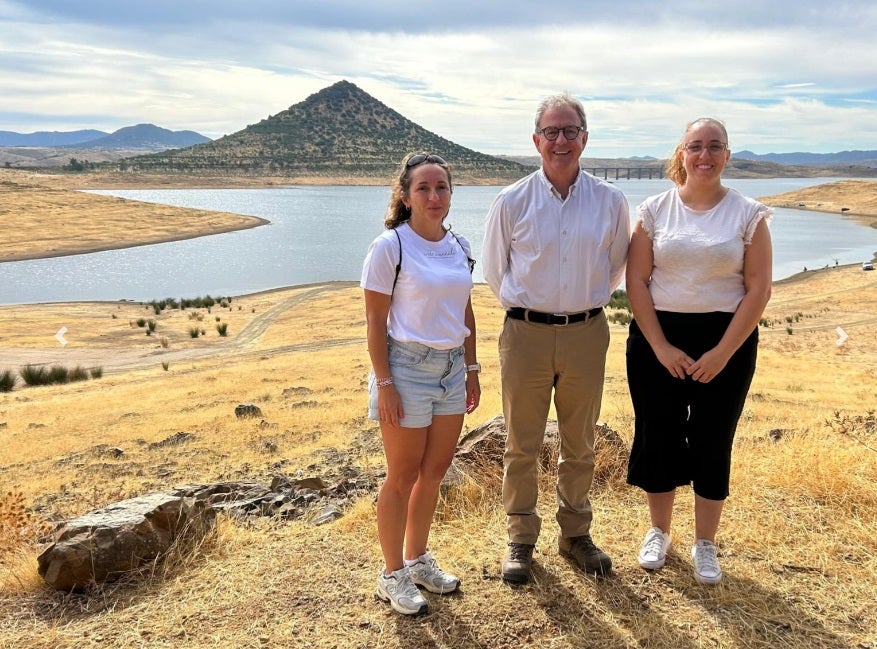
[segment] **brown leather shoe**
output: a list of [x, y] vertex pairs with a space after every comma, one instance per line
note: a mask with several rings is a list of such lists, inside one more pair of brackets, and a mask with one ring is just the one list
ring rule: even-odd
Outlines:
[[532, 556], [535, 546], [531, 544], [526, 544], [511, 542], [508, 545], [509, 550], [503, 560], [502, 565], [502, 578], [506, 581], [518, 584], [525, 584], [531, 579], [532, 561]]
[[605, 575], [612, 571], [612, 562], [609, 556], [594, 544], [589, 534], [577, 537], [559, 538], [559, 553], [563, 556], [569, 558], [577, 565], [579, 569], [589, 574]]

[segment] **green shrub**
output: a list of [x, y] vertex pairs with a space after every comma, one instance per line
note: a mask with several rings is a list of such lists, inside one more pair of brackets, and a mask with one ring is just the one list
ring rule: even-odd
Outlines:
[[629, 298], [626, 292], [622, 289], [617, 289], [612, 294], [608, 306], [609, 308], [618, 309], [623, 309], [630, 312], [631, 308]]
[[70, 382], [70, 373], [67, 367], [57, 365], [52, 365], [48, 371], [49, 383], [56, 384], [64, 384]]
[[68, 377], [71, 382], [76, 381], [83, 381], [88, 379], [89, 375], [88, 371], [80, 366], [77, 366], [70, 370]]
[[165, 361], [161, 363], [161, 364], [164, 371], [168, 371], [169, 369], [169, 362]]
[[136, 321], [136, 325], [141, 328], [146, 326], [146, 320], [143, 318], [138, 318]]
[[0, 372], [0, 392], [8, 392], [12, 391], [16, 384], [17, 380], [15, 375], [12, 371], [8, 370], [4, 370], [3, 372]]
[[154, 332], [156, 328], [156, 321], [152, 319], [150, 319], [147, 323], [148, 330], [151, 332]]
[[102, 367], [92, 367], [89, 371], [90, 375], [92, 379], [97, 379], [102, 377], [103, 371]]
[[28, 364], [21, 368], [19, 374], [26, 385], [30, 386], [47, 385], [50, 383], [48, 375], [48, 370], [44, 366], [40, 366]]
[[192, 338], [197, 338], [200, 334], [200, 329], [197, 327], [192, 327], [189, 329], [189, 333]]
[[219, 335], [224, 337], [228, 335], [227, 334], [228, 323], [220, 323], [216, 325], [217, 332], [218, 330]]

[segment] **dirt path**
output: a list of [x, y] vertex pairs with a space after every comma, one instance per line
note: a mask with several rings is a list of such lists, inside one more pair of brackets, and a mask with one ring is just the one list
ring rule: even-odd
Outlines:
[[319, 296], [336, 291], [350, 289], [350, 283], [334, 282], [316, 285], [307, 291], [298, 293], [278, 303], [253, 319], [236, 335], [216, 344], [206, 347], [182, 349], [145, 349], [135, 350], [123, 348], [78, 348], [66, 349], [60, 346], [55, 349], [33, 348], [0, 348], [0, 354], [4, 365], [16, 367], [32, 364], [62, 364], [67, 367], [101, 367], [106, 375], [154, 367], [164, 363], [176, 365], [190, 361], [213, 358], [257, 358], [298, 351], [364, 343], [362, 338], [330, 338], [317, 342], [293, 344], [267, 348], [254, 348], [255, 344], [280, 315]]

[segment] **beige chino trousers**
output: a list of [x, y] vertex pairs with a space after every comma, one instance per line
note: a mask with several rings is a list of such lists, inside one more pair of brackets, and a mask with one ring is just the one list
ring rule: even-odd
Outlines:
[[609, 329], [603, 312], [588, 321], [564, 326], [547, 325], [506, 318], [499, 338], [503, 407], [507, 431], [502, 491], [509, 541], [535, 545], [541, 529], [541, 519], [537, 511], [539, 458], [553, 390], [560, 440], [556, 487], [558, 506], [556, 517], [562, 538], [589, 534], [592, 512], [588, 496], [594, 473], [594, 429], [601, 407]]

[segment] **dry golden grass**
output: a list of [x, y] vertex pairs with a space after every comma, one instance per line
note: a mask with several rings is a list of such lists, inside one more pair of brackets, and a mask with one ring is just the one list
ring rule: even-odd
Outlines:
[[[497, 576], [505, 541], [498, 472], [483, 474], [446, 494], [440, 504], [431, 545], [447, 567], [462, 576], [462, 593], [444, 597], [429, 595], [431, 614], [418, 619], [403, 618], [371, 598], [381, 559], [375, 533], [373, 499], [359, 500], [338, 522], [318, 527], [299, 522], [220, 520], [218, 532], [199, 546], [129, 579], [75, 595], [50, 592], [35, 574], [39, 545], [30, 538], [0, 548], [0, 646], [7, 647], [576, 647], [829, 647], [877, 647], [877, 541], [877, 434], [874, 429], [877, 275], [849, 267], [816, 272], [777, 286], [765, 317], [781, 323], [762, 331], [760, 366], [739, 429], [732, 488], [720, 537], [726, 581], [715, 589], [696, 584], [687, 554], [692, 526], [690, 493], [682, 491], [675, 521], [676, 549], [662, 572], [642, 572], [634, 558], [648, 522], [643, 498], [617, 475], [593, 491], [595, 539], [615, 558], [616, 575], [601, 581], [580, 575], [555, 552], [553, 475], [544, 475], [541, 500], [545, 528], [537, 550], [536, 581], [522, 588], [509, 588]], [[119, 499], [179, 484], [234, 479], [265, 480], [277, 474], [334, 475], [344, 462], [370, 473], [383, 470], [378, 429], [365, 418], [365, 379], [368, 369], [361, 291], [354, 284], [333, 283], [234, 298], [229, 339], [185, 340], [186, 314], [161, 315], [156, 334], [172, 337], [170, 348], [142, 356], [145, 335], [127, 324], [143, 307], [125, 303], [3, 307], [3, 358], [36, 347], [41, 355], [52, 349], [34, 330], [52, 335], [61, 320], [75, 311], [68, 352], [97, 354], [109, 370], [102, 379], [66, 385], [18, 389], [0, 396], [0, 482], [23, 497], [28, 515], [53, 520], [74, 516]], [[474, 289], [484, 396], [481, 408], [465, 421], [469, 429], [500, 413], [496, 339], [502, 315], [486, 286]], [[624, 327], [613, 324], [602, 419], [629, 442], [632, 418], [624, 371]], [[234, 406], [247, 401], [258, 404], [269, 426], [233, 417]], [[164, 372], [159, 359], [176, 351], [183, 355]], [[160, 445], [181, 431], [192, 435], [188, 443]], [[131, 351], [130, 365], [113, 368], [113, 359]], [[844, 346], [836, 345], [838, 325], [850, 335]]]
[[[361, 293], [351, 282], [306, 286], [234, 298], [229, 309], [154, 312], [134, 303], [84, 303], [0, 307], [0, 371], [33, 361], [104, 367], [104, 378], [73, 384], [0, 392], [0, 516], [0, 647], [521, 647], [877, 647], [877, 560], [875, 395], [877, 275], [848, 267], [808, 273], [778, 284], [765, 316], [758, 372], [739, 428], [732, 487], [720, 536], [726, 580], [716, 589], [695, 584], [687, 552], [692, 525], [690, 493], [681, 493], [675, 525], [677, 549], [662, 572], [645, 573], [634, 559], [648, 520], [643, 499], [617, 472], [593, 491], [596, 539], [616, 560], [616, 576], [599, 582], [579, 574], [554, 552], [553, 474], [543, 475], [541, 504], [546, 526], [537, 551], [536, 582], [523, 588], [509, 589], [497, 576], [505, 538], [496, 465], [443, 495], [431, 544], [447, 567], [463, 577], [463, 592], [444, 598], [430, 595], [431, 614], [414, 621], [370, 599], [381, 558], [374, 530], [374, 499], [362, 499], [333, 525], [221, 520], [217, 533], [130, 578], [73, 595], [48, 591], [35, 572], [40, 522], [69, 518], [126, 497], [187, 483], [237, 479], [269, 481], [276, 474], [335, 475], [344, 463], [375, 475], [384, 467], [377, 427], [365, 418], [365, 377], [368, 370]], [[481, 408], [466, 420], [467, 429], [501, 412], [496, 345], [501, 313], [485, 285], [474, 290], [484, 395]], [[602, 419], [630, 442], [632, 415], [624, 372], [624, 327], [613, 325]], [[2, 209], [26, 213], [32, 184], [56, 188], [130, 186], [130, 177], [24, 176], [0, 171], [2, 190], [17, 185]], [[149, 179], [159, 186], [228, 185], [228, 179]], [[266, 421], [235, 419], [233, 406], [247, 401], [260, 405]], [[597, 462], [622, 468], [625, 454], [603, 450]], [[135, 323], [140, 318], [157, 320], [153, 337]], [[217, 336], [215, 316], [229, 324], [229, 338]], [[52, 338], [61, 326], [68, 327], [66, 348]], [[75, 238], [83, 221], [71, 220], [65, 236]], [[56, 199], [63, 208], [83, 194], [68, 193]], [[207, 335], [192, 340], [188, 332], [198, 322]], [[850, 335], [842, 347], [836, 344], [838, 325]], [[141, 217], [136, 203], [120, 219]]]

